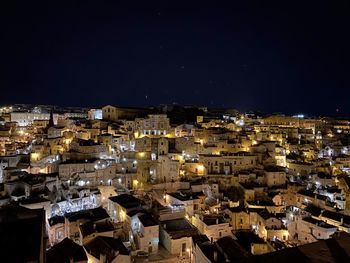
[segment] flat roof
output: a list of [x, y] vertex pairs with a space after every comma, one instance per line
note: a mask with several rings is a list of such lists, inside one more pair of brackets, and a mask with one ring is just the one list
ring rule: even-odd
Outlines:
[[328, 228], [326, 229], [335, 228], [335, 229], [338, 227], [329, 224], [321, 220], [316, 219], [312, 217], [304, 217], [302, 220], [313, 224], [323, 228]]

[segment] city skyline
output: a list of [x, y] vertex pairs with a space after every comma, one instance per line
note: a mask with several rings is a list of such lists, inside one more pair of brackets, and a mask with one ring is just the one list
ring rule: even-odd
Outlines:
[[107, 3], [100, 5], [93, 1], [51, 3], [22, 3], [14, 1], [2, 3], [1, 13], [3, 28], [3, 39], [1, 43], [2, 67], [3, 76], [0, 81], [1, 88], [7, 92], [0, 98], [0, 104], [22, 103], [96, 107], [108, 104], [126, 106], [151, 106], [166, 103], [193, 104], [214, 107], [236, 108], [241, 111], [256, 110], [266, 113], [279, 112], [290, 114], [305, 112], [311, 115], [332, 115], [338, 112], [349, 115], [350, 111], [346, 100], [350, 94], [348, 73], [349, 67], [349, 37], [345, 33], [349, 24], [347, 3], [310, 2], [306, 3], [262, 3], [254, 2], [216, 3], [207, 1], [186, 3], [180, 2], [149, 1], [145, 3]]
[[[47, 112], [47, 113], [54, 112], [64, 112], [69, 109], [74, 110], [87, 112], [91, 109], [102, 110], [100, 109], [109, 105], [121, 108], [129, 108], [152, 109], [158, 113], [167, 113], [171, 112], [173, 107], [175, 107], [175, 110], [186, 109], [199, 109], [197, 110], [205, 109], [210, 112], [214, 110], [218, 110], [228, 115], [230, 111], [235, 111], [242, 114], [247, 114], [251, 113], [258, 116], [271, 116], [275, 115], [290, 116], [303, 119], [304, 118], [315, 118], [326, 117], [340, 119], [349, 119], [349, 115], [343, 113], [336, 109], [334, 113], [326, 114], [314, 114], [306, 112], [297, 111], [291, 112], [285, 112], [281, 111], [275, 112], [267, 112], [261, 111], [254, 109], [250, 109], [246, 111], [242, 111], [239, 109], [231, 107], [232, 108], [224, 107], [219, 107], [204, 105], [187, 104], [187, 105], [176, 103], [162, 103], [158, 105], [150, 105], [144, 106], [134, 105], [116, 105], [111, 103], [104, 105], [97, 105], [97, 107], [88, 107], [88, 105], [75, 106], [69, 105], [38, 104], [15, 103], [13, 104], [0, 104], [0, 108], [13, 107], [15, 106], [15, 111], [21, 111], [28, 112], [35, 111], [35, 108], [40, 108], [40, 111]], [[25, 108], [18, 109], [21, 104]], [[204, 116], [207, 111], [203, 111]], [[44, 110], [41, 108], [44, 107]]]

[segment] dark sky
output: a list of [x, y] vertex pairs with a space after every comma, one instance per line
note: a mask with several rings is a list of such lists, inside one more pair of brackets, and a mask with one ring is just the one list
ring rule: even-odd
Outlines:
[[349, 1], [219, 1], [133, 1], [129, 0], [121, 1], [26, 1], [2, 0], [0, 6], [1, 36], [0, 48], [1, 73], [0, 84], [1, 90], [0, 103], [58, 104], [66, 106], [99, 106], [107, 104], [137, 106], [145, 106], [176, 102], [182, 104], [192, 104], [274, 112], [321, 114], [333, 114], [337, 109], [349, 115], [350, 75], [350, 10]]

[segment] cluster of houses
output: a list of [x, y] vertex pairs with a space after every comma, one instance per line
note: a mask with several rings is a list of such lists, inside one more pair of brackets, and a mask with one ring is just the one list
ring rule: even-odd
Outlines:
[[[328, 255], [327, 262], [343, 262], [350, 259], [350, 249], [346, 244], [350, 238], [350, 122], [346, 120], [277, 115], [267, 116], [224, 110], [196, 109], [203, 113], [180, 124], [161, 109], [123, 108], [109, 105], [99, 109], [58, 112], [37, 108], [22, 110], [8, 107], [1, 111], [0, 134], [0, 242], [5, 251], [4, 262], [98, 262], [102, 263], [127, 262], [262, 262], [296, 253], [301, 261], [312, 258], [318, 251]], [[343, 249], [341, 255], [336, 251], [339, 246]], [[190, 114], [192, 108], [185, 108]]]

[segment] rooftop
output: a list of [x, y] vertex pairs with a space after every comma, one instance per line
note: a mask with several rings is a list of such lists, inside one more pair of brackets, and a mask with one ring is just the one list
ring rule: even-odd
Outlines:
[[327, 196], [326, 196], [319, 194], [313, 192], [313, 191], [305, 189], [302, 189], [298, 191], [298, 194], [306, 196], [313, 198], [318, 198], [316, 199], [325, 200], [323, 201], [327, 200]]
[[348, 225], [350, 225], [350, 216], [348, 215], [343, 214], [331, 211], [325, 210], [322, 213], [322, 217], [325, 217], [333, 220], [339, 222], [343, 221], [343, 224]]
[[201, 193], [193, 193], [187, 192], [180, 191], [176, 192], [170, 193], [167, 194], [181, 201], [187, 201], [195, 199], [198, 199], [199, 196], [204, 195]]
[[159, 224], [156, 221], [151, 215], [147, 214], [144, 214], [139, 216], [139, 219], [144, 227], [155, 226]]
[[209, 226], [210, 225], [221, 224], [225, 223], [224, 218], [222, 216], [208, 215], [203, 215], [203, 220], [202, 220], [205, 224]]
[[39, 197], [31, 197], [27, 199], [21, 200], [20, 203], [24, 205], [34, 204], [38, 203], [47, 202], [51, 202], [47, 199], [42, 197], [37, 196]]
[[118, 254], [125, 255], [129, 255], [129, 252], [120, 239], [111, 238], [111, 237], [98, 236], [84, 246], [87, 252], [96, 258], [99, 259], [101, 254], [107, 255], [106, 256], [106, 262], [112, 262], [112, 261]]
[[69, 221], [72, 222], [82, 219], [87, 219], [93, 221], [98, 221], [100, 220], [109, 218], [109, 216], [107, 212], [104, 208], [100, 207], [96, 208], [87, 210], [83, 210], [76, 212], [69, 213], [65, 215], [66, 219], [67, 217]]
[[341, 231], [338, 235], [333, 238], [325, 240], [319, 240], [319, 241], [296, 247], [288, 248], [265, 254], [252, 257], [249, 262], [261, 263], [268, 262], [301, 263], [333, 263], [350, 262], [350, 234]]
[[321, 215], [322, 209], [316, 206], [312, 205], [308, 205], [304, 210], [309, 213], [313, 216], [317, 217]]
[[72, 240], [68, 238], [65, 238], [59, 243], [55, 245], [50, 249], [47, 252], [47, 262], [54, 263], [71, 262], [72, 258], [74, 263], [75, 262], [87, 261], [87, 256], [85, 252], [83, 247], [79, 245]]
[[143, 201], [137, 198], [132, 195], [126, 194], [121, 194], [121, 195], [109, 197], [109, 200], [120, 205], [121, 206], [127, 209], [132, 208], [141, 207], [144, 203]]
[[328, 224], [325, 222], [321, 220], [316, 219], [312, 217], [304, 217], [303, 220], [304, 221], [311, 223], [320, 227], [329, 229], [332, 228], [336, 228], [335, 226]]
[[249, 254], [237, 241], [230, 237], [223, 237], [217, 241], [217, 246], [220, 247], [221, 251], [225, 254], [226, 254], [227, 258], [231, 262], [242, 262], [246, 260], [249, 256]]
[[91, 221], [89, 221], [79, 226], [82, 233], [82, 236], [85, 237], [94, 233], [100, 233], [112, 231], [115, 229], [113, 225], [109, 220], [105, 220], [105, 221], [95, 223]]
[[267, 187], [263, 185], [255, 182], [245, 182], [247, 183], [240, 182], [242, 183], [238, 183], [245, 189], [249, 189], [251, 190], [255, 188], [258, 188]]
[[265, 244], [265, 241], [257, 235], [251, 232], [243, 231], [239, 232], [236, 232], [235, 235], [240, 245], [245, 249], [250, 252], [251, 244]]
[[176, 219], [172, 220], [162, 221], [162, 228], [170, 235], [172, 239], [176, 239], [184, 237], [190, 237], [195, 235], [198, 234], [198, 230], [185, 219]]
[[262, 210], [257, 213], [265, 220], [269, 219], [270, 218], [274, 218], [281, 219], [287, 216], [286, 215], [285, 213], [270, 213], [265, 209], [266, 210]]

